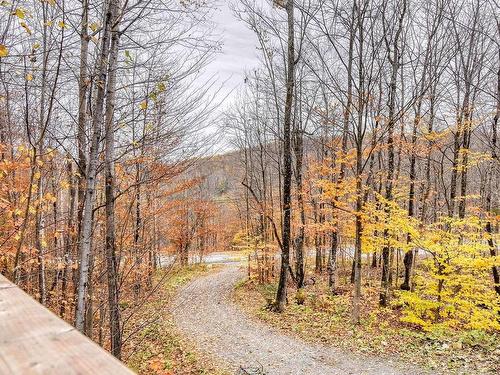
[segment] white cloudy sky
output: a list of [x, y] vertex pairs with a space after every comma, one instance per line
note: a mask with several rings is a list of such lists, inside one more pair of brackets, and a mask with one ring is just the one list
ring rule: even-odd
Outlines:
[[[211, 21], [214, 23], [215, 31], [223, 43], [221, 51], [216, 55], [214, 60], [205, 69], [201, 77], [201, 81], [216, 80], [213, 89], [214, 93], [220, 88], [216, 97], [216, 102], [222, 101], [217, 113], [220, 113], [234, 102], [244, 83], [246, 72], [250, 72], [259, 66], [259, 60], [257, 48], [258, 42], [256, 35], [248, 28], [246, 24], [235, 16], [230, 8], [230, 4], [238, 4], [238, 0], [214, 0], [216, 4]], [[212, 148], [210, 152], [217, 153], [223, 153], [232, 149], [231, 143], [221, 131], [217, 121], [207, 128], [209, 133], [221, 137]], [[270, 0], [255, 0], [260, 5], [268, 4]]]
[[212, 21], [214, 22], [218, 34], [220, 34], [223, 43], [222, 50], [216, 57], [214, 61], [206, 68], [205, 76], [210, 77], [214, 76], [220, 84], [224, 81], [224, 85], [220, 93], [221, 96], [231, 93], [226, 101], [230, 102], [234, 96], [238, 87], [244, 84], [245, 71], [251, 70], [258, 66], [258, 57], [256, 48], [258, 42], [256, 36], [251, 30], [247, 28], [246, 24], [238, 19], [229, 8], [229, 4], [237, 2], [239, 0], [218, 0]]

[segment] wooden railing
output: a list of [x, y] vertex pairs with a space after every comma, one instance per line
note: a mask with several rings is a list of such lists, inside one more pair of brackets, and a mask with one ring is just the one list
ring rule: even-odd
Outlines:
[[127, 367], [99, 346], [37, 302], [0, 274], [0, 374], [69, 374], [111, 374], [115, 375], [134, 374]]

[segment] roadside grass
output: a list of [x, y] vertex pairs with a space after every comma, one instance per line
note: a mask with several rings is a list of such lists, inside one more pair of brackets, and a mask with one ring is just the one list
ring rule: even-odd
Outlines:
[[266, 307], [275, 299], [276, 283], [260, 285], [255, 279], [245, 280], [236, 285], [234, 296], [236, 302], [248, 313], [286, 332], [291, 333], [307, 341], [322, 343], [360, 354], [374, 355], [417, 365], [433, 374], [500, 374], [500, 334], [490, 334], [480, 331], [460, 331], [424, 332], [400, 321], [400, 313], [397, 308], [391, 309], [379, 309], [378, 304], [378, 290], [375, 283], [368, 282], [363, 287], [362, 324], [356, 325], [351, 322], [351, 289], [349, 285], [339, 288], [339, 294], [334, 296], [327, 294], [327, 282], [325, 277], [316, 276], [316, 283], [305, 288], [299, 293], [290, 287], [286, 310], [281, 314], [273, 313]]
[[[124, 337], [135, 332], [125, 344], [123, 358], [128, 366], [139, 374], [159, 374], [163, 375], [176, 374], [210, 374], [219, 375], [228, 374], [210, 359], [197, 352], [193, 344], [179, 333], [174, 324], [170, 307], [174, 295], [178, 288], [186, 284], [191, 280], [209, 272], [216, 267], [208, 265], [194, 265], [186, 268], [180, 268], [172, 270], [169, 275], [165, 275], [166, 271], [160, 270], [155, 277], [156, 282], [163, 279], [162, 284], [158, 289], [146, 302], [127, 324]], [[124, 315], [128, 315], [126, 309]]]

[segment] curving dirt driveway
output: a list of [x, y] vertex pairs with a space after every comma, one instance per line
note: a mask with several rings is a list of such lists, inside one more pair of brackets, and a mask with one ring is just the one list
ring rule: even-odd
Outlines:
[[399, 374], [424, 374], [417, 369], [398, 369], [395, 363], [366, 356], [360, 357], [329, 347], [308, 343], [282, 333], [250, 318], [231, 301], [231, 294], [235, 283], [244, 276], [238, 265], [227, 265], [218, 272], [197, 279], [181, 289], [174, 301], [173, 307], [174, 319], [178, 328], [194, 341], [201, 350], [224, 362], [232, 370], [237, 371], [240, 367], [247, 368], [261, 367], [267, 375], [284, 374], [315, 374], [319, 375], [334, 374], [378, 374], [382, 375]]

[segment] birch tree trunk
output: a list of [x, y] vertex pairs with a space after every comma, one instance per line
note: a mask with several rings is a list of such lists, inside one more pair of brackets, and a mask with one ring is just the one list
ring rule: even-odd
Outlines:
[[97, 169], [103, 114], [105, 92], [105, 88], [107, 80], [107, 62], [109, 51], [109, 44], [112, 22], [114, 18], [112, 11], [113, 8], [110, 3], [106, 3], [105, 19], [101, 43], [101, 48], [98, 61], [98, 71], [97, 92], [94, 107], [94, 111], [92, 119], [92, 128], [93, 130], [86, 174], [86, 182], [84, 208], [81, 227], [79, 253], [80, 257], [79, 276], [78, 280], [76, 310], [75, 315], [75, 327], [83, 333], [85, 325], [85, 313], [87, 305], [87, 296], [91, 255], [92, 238], [93, 216], [93, 207], [95, 199], [95, 192], [97, 173]]

